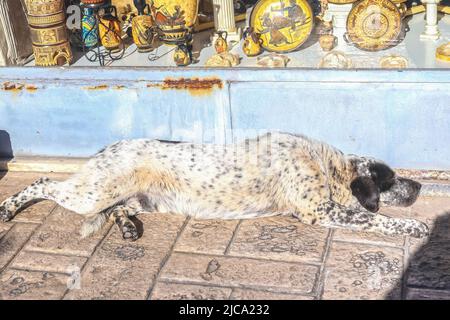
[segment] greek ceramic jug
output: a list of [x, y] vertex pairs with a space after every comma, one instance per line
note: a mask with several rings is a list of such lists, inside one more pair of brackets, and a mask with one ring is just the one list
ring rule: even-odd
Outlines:
[[226, 31], [218, 31], [217, 33], [218, 37], [215, 42], [214, 46], [216, 51], [219, 54], [228, 51], [227, 37], [228, 35]]
[[91, 48], [97, 45], [98, 41], [98, 28], [97, 19], [94, 14], [94, 10], [90, 8], [83, 8], [82, 27], [82, 35], [84, 46], [87, 48]]
[[178, 45], [175, 51], [174, 56], [174, 60], [177, 66], [185, 66], [189, 65], [192, 61], [191, 51], [190, 50], [187, 45], [183, 44], [179, 45]]
[[259, 55], [262, 51], [262, 39], [260, 38], [260, 34], [256, 33], [253, 28], [249, 27], [244, 32], [244, 36], [243, 51], [247, 56], [252, 57]]
[[102, 45], [108, 50], [115, 52], [120, 50], [120, 46], [122, 42], [122, 31], [119, 19], [117, 18], [117, 14], [116, 7], [111, 6], [106, 8], [105, 9], [105, 14], [100, 18], [99, 25], [99, 32]]
[[[139, 52], [147, 52], [153, 50], [153, 41], [156, 35], [153, 31], [153, 18], [152, 18], [149, 5], [145, 3], [145, 0], [134, 0], [135, 5], [138, 10], [139, 15], [134, 17], [132, 20], [132, 36], [133, 40], [137, 47]], [[147, 12], [144, 11], [147, 10]]]

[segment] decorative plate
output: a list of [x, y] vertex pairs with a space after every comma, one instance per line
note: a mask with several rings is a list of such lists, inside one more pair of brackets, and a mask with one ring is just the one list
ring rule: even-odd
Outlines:
[[370, 51], [379, 51], [395, 45], [399, 42], [399, 38], [402, 28], [402, 17], [400, 11], [394, 3], [388, 0], [362, 0], [354, 5], [348, 16], [347, 23], [347, 34], [350, 41], [357, 47], [363, 50]]
[[255, 32], [260, 33], [262, 41], [262, 47], [270, 52], [285, 53], [290, 52], [300, 47], [308, 38], [313, 28], [313, 13], [311, 8], [306, 0], [260, 0], [253, 9], [250, 18], [250, 26], [254, 28]]

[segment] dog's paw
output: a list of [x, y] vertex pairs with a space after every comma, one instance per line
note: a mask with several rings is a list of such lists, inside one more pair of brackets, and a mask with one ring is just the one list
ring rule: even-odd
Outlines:
[[3, 206], [0, 206], [0, 221], [4, 222], [8, 222], [9, 221], [13, 218], [13, 214], [9, 211]]
[[128, 222], [124, 224], [121, 229], [123, 238], [125, 240], [131, 241], [135, 241], [139, 238], [137, 228], [131, 223]]
[[428, 236], [430, 234], [429, 227], [424, 223], [416, 220], [408, 219], [407, 224], [405, 227], [407, 234], [408, 235], [415, 238], [424, 238]]

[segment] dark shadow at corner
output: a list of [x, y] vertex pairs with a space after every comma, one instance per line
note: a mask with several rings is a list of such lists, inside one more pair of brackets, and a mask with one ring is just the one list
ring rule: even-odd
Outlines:
[[[386, 295], [386, 299], [398, 299], [398, 292], [402, 293], [402, 299], [415, 300], [434, 300], [439, 299], [450, 300], [450, 210], [437, 217], [428, 239], [423, 243], [415, 239], [410, 239], [410, 251], [409, 260], [401, 280], [393, 290]], [[413, 244], [417, 242], [417, 247]]]
[[[13, 152], [11, 143], [10, 136], [7, 131], [3, 130], [0, 130], [0, 159], [3, 160], [11, 160], [13, 157]], [[0, 165], [0, 179], [2, 179], [6, 174], [7, 173], [6, 168], [2, 168]]]
[[143, 236], [144, 230], [144, 224], [138, 218], [134, 217], [130, 217], [130, 219], [135, 225], [138, 232], [138, 238], [141, 238]]

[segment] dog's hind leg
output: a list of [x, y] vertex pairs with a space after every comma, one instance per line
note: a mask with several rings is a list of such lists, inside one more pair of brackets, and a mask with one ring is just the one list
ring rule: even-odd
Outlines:
[[52, 181], [47, 178], [41, 178], [20, 192], [4, 200], [0, 205], [0, 220], [5, 221], [11, 220], [21, 208], [25, 207], [29, 203], [36, 200], [50, 200], [54, 201], [61, 206], [76, 213], [89, 215], [98, 213], [112, 206], [122, 200], [119, 196], [107, 190], [104, 184], [94, 182], [95, 180], [89, 180], [84, 176], [73, 176], [67, 180], [60, 182]]
[[350, 229], [360, 231], [375, 232], [387, 235], [408, 235], [413, 237], [420, 238], [427, 236], [429, 232], [427, 225], [417, 220], [411, 219], [403, 219], [390, 217], [380, 214], [347, 208], [332, 201], [328, 201], [319, 205], [313, 212], [316, 218], [313, 222], [326, 227], [334, 227]]

